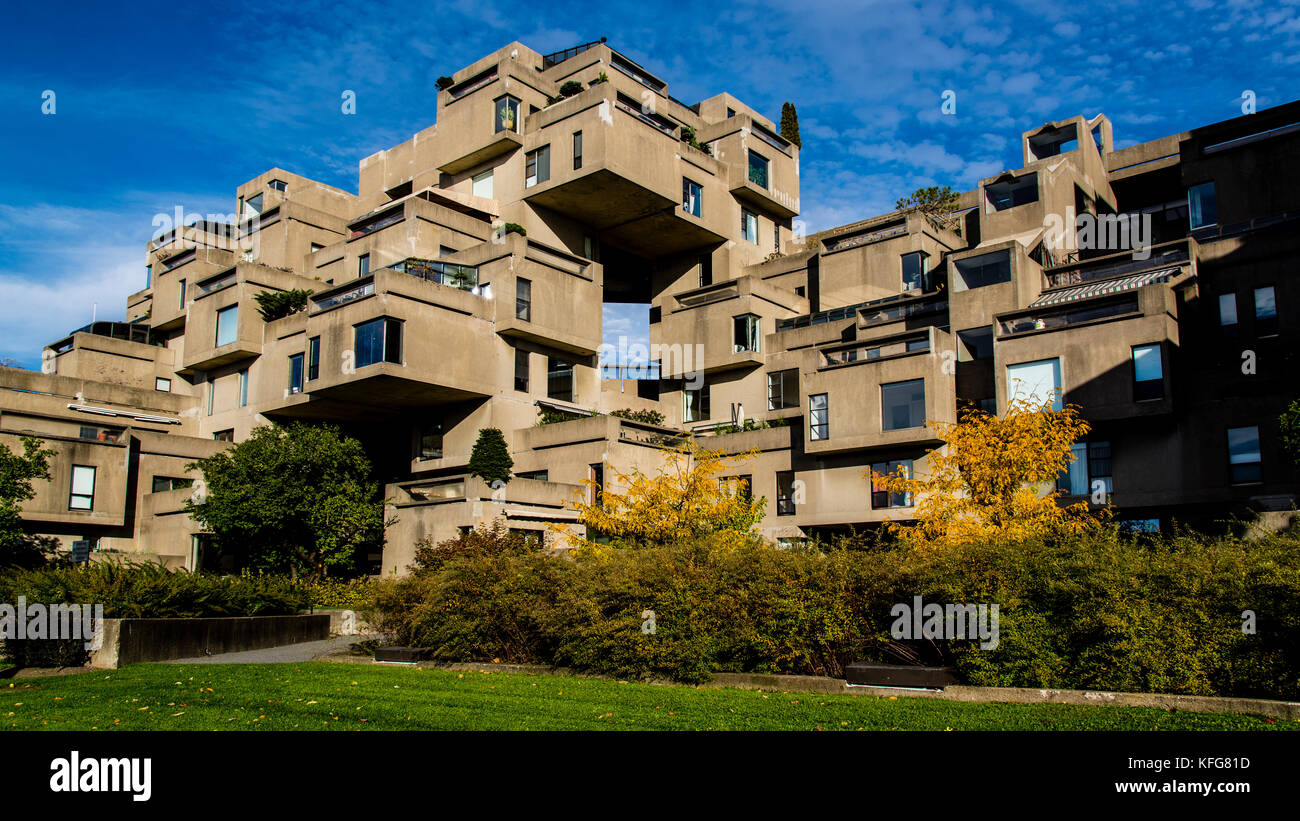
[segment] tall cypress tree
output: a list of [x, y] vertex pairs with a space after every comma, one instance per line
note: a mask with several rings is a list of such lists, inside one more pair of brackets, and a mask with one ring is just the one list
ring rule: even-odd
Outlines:
[[782, 108], [780, 131], [781, 136], [800, 148], [802, 148], [796, 108], [792, 102], [784, 102]]
[[480, 430], [468, 464], [469, 474], [478, 476], [490, 484], [496, 481], [508, 482], [513, 465], [503, 433], [497, 428], [486, 428]]

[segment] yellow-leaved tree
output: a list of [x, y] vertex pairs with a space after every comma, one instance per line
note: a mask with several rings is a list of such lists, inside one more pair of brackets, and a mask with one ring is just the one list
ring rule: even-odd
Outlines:
[[730, 467], [753, 454], [730, 455], [706, 449], [688, 441], [666, 452], [666, 462], [651, 476], [635, 468], [629, 473], [607, 470], [604, 488], [586, 479], [587, 498], [570, 501], [570, 507], [576, 510], [589, 535], [583, 537], [561, 526], [552, 526], [574, 547], [596, 547], [598, 536], [632, 544], [657, 545], [710, 536], [715, 545], [737, 545], [757, 535], [757, 526], [764, 516], [766, 498], [753, 498], [746, 480], [719, 476]]
[[1014, 399], [1003, 416], [964, 408], [956, 423], [930, 423], [945, 446], [929, 451], [929, 472], [923, 477], [907, 476], [901, 472], [882, 477], [869, 472], [881, 488], [895, 494], [911, 494], [914, 524], [888, 523], [906, 545], [918, 547], [1001, 539], [1029, 539], [1051, 534], [1076, 534], [1092, 530], [1111, 514], [1108, 505], [1094, 509], [1087, 501], [1063, 506], [1058, 501], [1057, 478], [1073, 460], [1071, 445], [1089, 433], [1090, 427], [1072, 404], [1058, 411], [1029, 399]]

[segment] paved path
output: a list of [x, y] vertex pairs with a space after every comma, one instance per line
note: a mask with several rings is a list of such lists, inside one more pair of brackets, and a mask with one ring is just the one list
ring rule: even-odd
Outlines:
[[296, 663], [317, 660], [329, 655], [346, 652], [351, 645], [371, 637], [365, 636], [334, 636], [328, 639], [254, 650], [204, 656], [195, 658], [168, 660], [172, 664], [237, 664], [270, 663]]

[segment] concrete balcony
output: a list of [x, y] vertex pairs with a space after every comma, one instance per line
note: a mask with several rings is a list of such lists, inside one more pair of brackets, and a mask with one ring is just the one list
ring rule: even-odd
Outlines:
[[[506, 338], [521, 339], [583, 357], [594, 356], [602, 343], [601, 312], [603, 270], [598, 264], [511, 234], [504, 243], [471, 250], [458, 256], [473, 260], [482, 251], [495, 251], [493, 258], [479, 266], [485, 278], [496, 283], [497, 299], [493, 300], [497, 333]], [[527, 280], [527, 299], [521, 300], [520, 280]]]
[[[602, 240], [646, 258], [657, 258], [723, 242], [729, 234], [735, 216], [726, 196], [726, 170], [720, 162], [680, 140], [677, 121], [658, 113], [641, 111], [640, 104], [619, 93], [612, 83], [601, 83], [529, 117], [525, 134], [525, 150], [530, 152], [549, 146], [549, 178], [524, 189], [525, 201], [557, 211], [599, 230]], [[684, 178], [700, 186], [701, 215], [697, 217], [682, 208]], [[583, 135], [581, 167], [574, 169], [572, 134], [580, 130]]]
[[[764, 352], [775, 340], [770, 338], [780, 322], [807, 310], [807, 300], [753, 277], [746, 276], [679, 293], [670, 298], [661, 322], [652, 326], [652, 343], [666, 346], [675, 355], [662, 357], [663, 378], [681, 378], [687, 374], [701, 371], [705, 374], [761, 366], [764, 362]], [[737, 328], [738, 317], [757, 316], [757, 334], [743, 332]]]
[[[903, 332], [892, 337], [826, 346], [812, 352], [817, 358], [812, 370], [805, 369], [802, 389], [805, 418], [805, 448], [807, 453], [829, 453], [880, 448], [906, 448], [921, 449], [941, 444], [930, 424], [956, 421], [956, 391], [954, 374], [945, 372], [942, 352], [954, 349], [952, 335], [933, 327], [920, 331]], [[892, 398], [887, 402], [884, 387], [920, 381], [923, 393], [900, 411]], [[812, 410], [811, 397], [822, 394], [827, 395], [826, 429], [819, 429], [818, 415]]]
[[264, 323], [258, 311], [256, 295], [264, 292], [316, 288], [321, 284], [286, 271], [254, 263], [239, 263], [234, 267], [209, 278], [192, 283], [187, 289], [190, 300], [187, 316], [184, 356], [179, 373], [204, 371], [256, 357], [262, 353]]
[[798, 148], [749, 115], [740, 112], [726, 121], [703, 127], [698, 138], [713, 145], [714, 153], [726, 167], [729, 192], [737, 199], [766, 214], [779, 218], [791, 218], [799, 214], [799, 186], [797, 168]]

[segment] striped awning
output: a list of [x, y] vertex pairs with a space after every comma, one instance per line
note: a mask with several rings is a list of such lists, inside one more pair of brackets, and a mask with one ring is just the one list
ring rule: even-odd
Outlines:
[[1116, 293], [1134, 290], [1147, 285], [1168, 281], [1180, 271], [1179, 266], [1131, 275], [1076, 285], [1043, 292], [1029, 307], [1039, 307], [1086, 299]]

